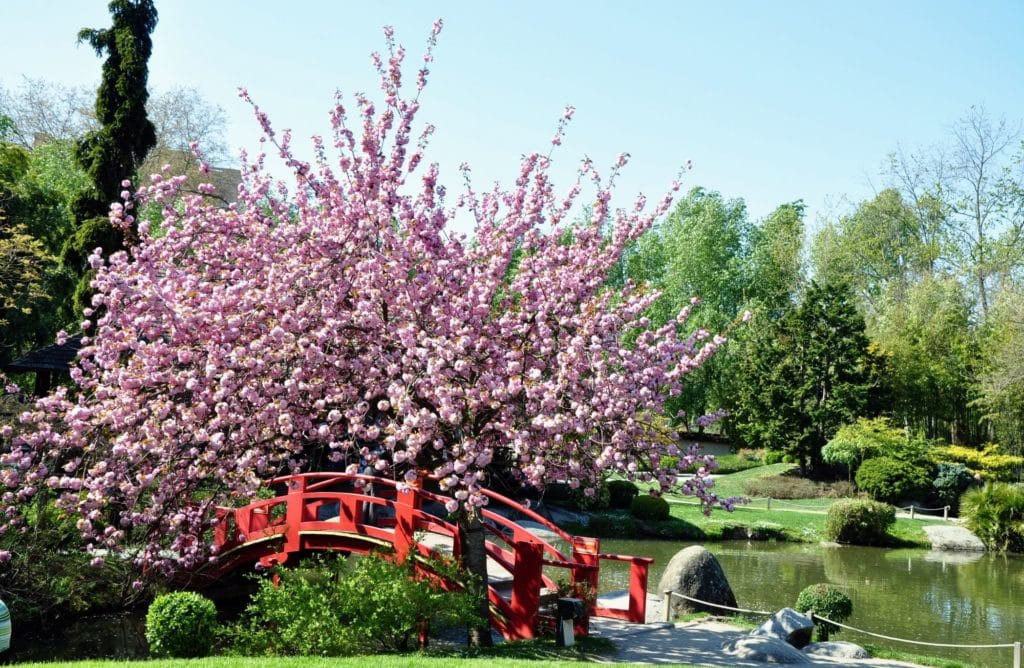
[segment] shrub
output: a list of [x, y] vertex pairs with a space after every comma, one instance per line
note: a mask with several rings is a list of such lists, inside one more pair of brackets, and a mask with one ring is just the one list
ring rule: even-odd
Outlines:
[[779, 450], [766, 450], [764, 457], [764, 461], [765, 465], [770, 465], [784, 462], [785, 455], [786, 454]]
[[582, 486], [573, 489], [568, 483], [556, 482], [545, 486], [543, 498], [546, 502], [579, 511], [603, 510], [609, 507], [609, 491], [607, 485], [602, 483], [593, 496], [588, 496]]
[[836, 502], [829, 509], [826, 516], [825, 531], [826, 538], [831, 541], [861, 545], [877, 545], [888, 541], [888, 529], [895, 521], [895, 507], [874, 501], [850, 500]]
[[[828, 584], [821, 583], [807, 587], [799, 593], [795, 606], [796, 610], [800, 612], [812, 611], [817, 615], [841, 623], [851, 616], [853, 609], [852, 600], [842, 591], [835, 587]], [[827, 623], [816, 623], [817, 632], [819, 641], [828, 641], [829, 633], [836, 633], [840, 632], [840, 627]]]
[[716, 456], [717, 467], [715, 468], [714, 473], [719, 474], [727, 474], [734, 473], [762, 466], [761, 459], [751, 450], [740, 451], [740, 453]]
[[[342, 556], [305, 561], [298, 569], [278, 569], [279, 583], [276, 587], [268, 577], [259, 578], [259, 587], [241, 620], [228, 629], [226, 636], [232, 651], [245, 655], [280, 656], [284, 655], [335, 656], [412, 650], [421, 624], [429, 624], [434, 630], [450, 626], [484, 623], [475, 615], [475, 597], [464, 591], [444, 591], [418, 570], [413, 560], [397, 563], [383, 556], [372, 555], [353, 559], [351, 564]], [[446, 562], [432, 559], [423, 566], [447, 582], [464, 582], [465, 575]]]
[[927, 498], [930, 494], [933, 475], [929, 468], [890, 457], [876, 457], [865, 461], [858, 470], [855, 479], [858, 488], [869, 495], [873, 500], [889, 503], [895, 503], [902, 500]]
[[601, 538], [633, 538], [637, 536], [638, 530], [636, 520], [628, 514], [614, 513], [597, 513], [590, 516], [588, 524], [584, 527], [579, 528], [578, 533]]
[[967, 527], [985, 543], [988, 548], [997, 551], [1024, 552], [1024, 488], [1004, 483], [989, 483], [982, 487], [969, 490], [961, 497], [961, 511], [966, 520]]
[[632, 516], [638, 519], [655, 521], [666, 520], [670, 517], [670, 511], [668, 502], [661, 496], [641, 495], [634, 498], [630, 506], [630, 512]]
[[960, 495], [974, 484], [975, 480], [968, 469], [963, 464], [955, 463], [939, 463], [937, 467], [938, 473], [932, 484], [936, 498], [940, 504], [949, 505], [954, 514], [958, 513]]
[[676, 456], [667, 455], [661, 457], [659, 461], [659, 468], [663, 470], [675, 470], [680, 462], [680, 458]]
[[214, 604], [208, 599], [194, 592], [175, 592], [158, 596], [149, 607], [146, 619], [146, 637], [151, 655], [155, 657], [188, 658], [205, 657], [211, 652], [216, 629], [216, 610]]
[[961, 463], [973, 472], [980, 473], [985, 479], [1006, 482], [1017, 480], [1019, 470], [1024, 467], [1024, 457], [1016, 456], [1007, 454], [1003, 448], [995, 444], [988, 444], [981, 449], [952, 445], [937, 448], [933, 449], [933, 456], [941, 461], [945, 461]]
[[802, 499], [819, 497], [820, 487], [811, 481], [803, 478], [789, 476], [780, 476], [776, 475], [749, 480], [744, 483], [744, 493], [752, 497], [768, 497], [778, 499]]
[[624, 480], [613, 480], [608, 482], [609, 507], [613, 509], [626, 509], [630, 508], [631, 502], [639, 493], [639, 489], [634, 483]]

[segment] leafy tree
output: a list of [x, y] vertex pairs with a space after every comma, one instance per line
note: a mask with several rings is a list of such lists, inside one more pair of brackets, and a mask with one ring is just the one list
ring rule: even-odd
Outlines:
[[895, 189], [886, 189], [872, 199], [861, 203], [852, 215], [840, 218], [838, 222], [828, 224], [818, 232], [812, 245], [811, 254], [815, 278], [824, 283], [846, 281], [857, 296], [864, 312], [871, 313], [879, 298], [887, 292], [900, 298], [916, 278], [930, 271], [938, 251], [930, 240], [917, 213]]
[[868, 342], [864, 332], [864, 321], [855, 309], [849, 289], [841, 285], [820, 286], [812, 282], [801, 304], [785, 315], [774, 326], [754, 335], [744, 357], [743, 372], [748, 381], [741, 389], [736, 412], [736, 425], [741, 436], [751, 445], [784, 452], [798, 461], [802, 472], [819, 469], [822, 462], [822, 449], [843, 424], [853, 422], [864, 408], [870, 388], [868, 373]]
[[887, 357], [886, 382], [890, 385], [893, 415], [913, 430], [930, 439], [944, 438], [950, 441], [976, 443], [986, 439], [980, 428], [979, 412], [971, 405], [977, 394], [973, 387], [980, 362], [980, 352], [975, 329], [972, 325], [971, 308], [962, 284], [951, 278], [925, 278], [912, 285], [901, 299], [888, 293], [881, 299], [869, 330], [873, 339]]
[[[324, 459], [356, 471], [361, 459], [404, 484], [416, 482], [422, 468], [454, 497], [447, 507], [460, 524], [465, 569], [486, 580], [482, 507], [494, 463], [510, 464], [522, 483], [537, 486], [560, 479], [595, 493], [602, 475], [612, 473], [670, 488], [700, 457], [663, 440], [658, 424], [666, 395], [680, 392], [685, 374], [699, 367], [721, 343], [719, 338], [696, 341], [683, 335], [686, 313], [623, 346], [623, 333], [647, 326], [643, 315], [655, 296], [633, 289], [607, 289], [606, 278], [626, 247], [671, 206], [670, 195], [653, 209], [611, 209], [608, 187], [598, 186], [589, 225], [576, 227], [567, 242], [564, 216], [574, 202], [555, 200], [543, 153], [526, 155], [514, 189], [463, 194], [462, 206], [477, 220], [473, 244], [446, 230], [453, 212], [444, 200], [436, 165], [424, 167], [422, 148], [410, 142], [431, 55], [429, 49], [411, 96], [401, 87], [403, 54], [389, 38], [390, 58], [378, 58], [384, 99], [380, 106], [357, 96], [361, 137], [351, 131], [340, 103], [332, 115], [339, 156], [333, 168], [323, 156], [314, 167], [295, 158], [286, 135], [278, 139], [262, 110], [255, 110], [266, 134], [295, 172], [295, 189], [274, 183], [258, 164], [245, 166], [240, 206], [221, 210], [193, 196], [172, 207], [180, 179], [169, 179], [139, 191], [139, 198], [168, 202], [161, 236], [139, 224], [139, 244], [109, 257], [89, 256], [96, 273], [90, 337], [72, 374], [78, 386], [74, 397], [62, 390], [40, 400], [0, 465], [9, 530], [23, 505], [40, 494], [55, 496], [60, 507], [77, 518], [86, 543], [116, 552], [128, 550], [154, 574], [205, 564], [214, 505], [256, 495], [261, 479]], [[700, 474], [681, 486], [707, 504], [715, 502]], [[677, 468], [649, 468], [669, 455], [679, 457]], [[581, 177], [600, 181], [591, 162], [584, 161]], [[477, 628], [473, 640], [486, 643], [490, 630]]]
[[[662, 293], [648, 313], [655, 328], [670, 321], [697, 296], [702, 306], [688, 322], [692, 332], [724, 330], [748, 309], [757, 309], [770, 318], [788, 302], [799, 281], [803, 207], [799, 202], [781, 206], [757, 227], [748, 221], [745, 203], [741, 199], [726, 200], [718, 193], [694, 187], [657, 229], [646, 234], [631, 248], [626, 261], [626, 273], [633, 281], [653, 287]], [[727, 348], [690, 376], [682, 394], [668, 403], [670, 416], [682, 412], [689, 427], [702, 430], [706, 414], [731, 407], [737, 384], [743, 380], [737, 376], [738, 357]]]
[[[107, 224], [111, 203], [122, 201], [123, 181], [132, 178], [148, 152], [156, 143], [155, 129], [146, 112], [148, 63], [152, 50], [151, 34], [157, 23], [157, 12], [152, 0], [111, 0], [109, 6], [113, 25], [106, 29], [83, 29], [79, 34], [79, 41], [89, 43], [100, 57], [106, 54], [101, 83], [96, 96], [95, 112], [99, 127], [85, 135], [76, 145], [76, 158], [88, 175], [92, 188], [75, 205], [77, 224], [74, 234], [65, 241], [61, 260], [71, 268], [82, 273], [76, 292], [75, 303], [86, 304], [91, 293], [86, 258], [93, 249], [99, 247], [109, 254], [121, 246], [122, 231]], [[132, 234], [132, 221], [129, 216], [125, 230]]]
[[16, 145], [0, 143], [0, 244], [3, 248], [0, 287], [0, 322], [0, 361], [7, 361], [33, 347], [50, 342], [62, 323], [55, 314], [62, 295], [69, 294], [73, 283], [59, 265], [55, 256], [71, 224], [69, 215], [75, 180], [80, 174], [70, 159], [67, 143], [54, 142], [30, 151]]
[[953, 125], [949, 138], [943, 145], [916, 155], [899, 152], [890, 157], [889, 175], [917, 206], [923, 218], [938, 223], [942, 243], [940, 257], [970, 286], [982, 321], [988, 321], [994, 293], [1005, 278], [1018, 270], [1022, 261], [1021, 242], [1024, 238], [1024, 211], [1016, 195], [1024, 190], [1024, 171], [1012, 168], [1020, 165], [1024, 152], [1019, 152], [1020, 124], [994, 118], [982, 107], [971, 107], [965, 115]]
[[982, 366], [978, 378], [978, 396], [977, 406], [983, 411], [985, 420], [992, 426], [995, 436], [1013, 453], [1024, 454], [1024, 291], [1014, 288], [1003, 291], [996, 306], [992, 325], [985, 333], [982, 347]]

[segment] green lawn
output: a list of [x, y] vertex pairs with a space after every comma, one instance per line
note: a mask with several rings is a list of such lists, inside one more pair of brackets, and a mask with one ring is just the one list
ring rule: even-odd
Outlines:
[[[731, 513], [716, 509], [710, 517], [705, 517], [693, 497], [669, 495], [665, 498], [670, 502], [672, 516], [695, 525], [705, 532], [710, 539], [720, 539], [734, 534], [737, 527], [748, 528], [753, 532], [766, 529], [769, 534], [781, 533], [788, 540], [807, 542], [819, 542], [824, 540], [825, 514], [830, 506], [840, 499], [826, 498], [783, 500], [754, 499], [748, 504], [738, 504], [735, 511]], [[714, 492], [721, 498], [744, 495], [744, 482], [757, 478], [784, 474], [796, 468], [795, 464], [779, 463], [714, 477]], [[922, 528], [929, 524], [942, 524], [942, 520], [898, 518], [890, 531], [896, 543], [925, 547], [931, 546]]]

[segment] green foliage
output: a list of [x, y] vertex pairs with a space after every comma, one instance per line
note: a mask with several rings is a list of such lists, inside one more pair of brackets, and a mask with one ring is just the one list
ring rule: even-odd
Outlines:
[[742, 471], [762, 466], [764, 463], [763, 459], [765, 454], [763, 450], [742, 449], [740, 452], [726, 455], [722, 455], [716, 456], [717, 466], [713, 472], [718, 475], [724, 475]]
[[612, 480], [607, 483], [607, 487], [609, 495], [609, 508], [616, 509], [626, 509], [630, 508], [631, 502], [639, 493], [639, 489], [634, 483], [624, 480]]
[[792, 476], [769, 476], [749, 480], [744, 483], [744, 494], [753, 497], [764, 497], [776, 499], [809, 499], [821, 496], [821, 488], [809, 479]]
[[862, 545], [880, 545], [888, 541], [888, 529], [895, 521], [895, 508], [887, 504], [874, 501], [854, 500], [843, 500], [833, 504], [826, 513], [825, 534], [827, 540], [843, 543]]
[[[428, 578], [418, 574], [412, 560], [399, 564], [384, 556], [373, 555], [352, 559], [350, 564], [342, 557], [312, 560], [295, 569], [281, 569], [279, 585], [275, 586], [269, 578], [260, 578], [258, 590], [240, 621], [227, 630], [226, 638], [233, 651], [246, 655], [282, 656], [286, 655], [335, 656], [410, 651], [422, 624], [434, 631], [452, 626], [484, 623], [475, 616], [475, 599], [464, 591], [444, 591]], [[465, 576], [452, 565], [436, 560], [424, 564], [427, 570], [448, 581], [465, 582]]]
[[667, 520], [670, 516], [670, 510], [668, 502], [660, 496], [641, 495], [634, 498], [630, 505], [630, 514], [634, 517], [641, 520]]
[[1024, 466], [1024, 457], [1009, 454], [999, 445], [990, 443], [978, 448], [955, 445], [942, 446], [934, 449], [932, 455], [936, 460], [963, 464], [972, 471], [979, 474], [985, 479], [1006, 482], [1019, 479], [1019, 473]]
[[607, 484], [601, 484], [593, 496], [587, 495], [583, 487], [572, 488], [568, 483], [552, 483], [545, 486], [544, 491], [544, 498], [545, 502], [575, 510], [586, 511], [605, 509], [609, 507], [609, 490]]
[[[812, 611], [817, 615], [842, 624], [853, 614], [853, 603], [849, 596], [839, 589], [826, 583], [819, 583], [806, 588], [799, 593], [795, 605], [795, 609], [800, 612]], [[837, 626], [824, 622], [816, 623], [819, 641], [828, 641], [830, 633], [838, 633], [841, 629]]]
[[846, 465], [853, 473], [863, 460], [884, 455], [894, 454], [907, 439], [905, 433], [901, 430], [893, 428], [887, 418], [876, 418], [872, 419], [858, 418], [856, 423], [841, 426], [836, 434], [822, 449], [822, 457], [825, 463]]
[[26, 627], [57, 628], [73, 619], [92, 612], [119, 608], [132, 603], [139, 594], [129, 586], [136, 575], [130, 571], [130, 563], [120, 559], [109, 559], [100, 567], [90, 566], [90, 558], [81, 548], [81, 538], [75, 522], [49, 504], [38, 503], [26, 509], [27, 532], [11, 531], [0, 536], [0, 549], [11, 552], [11, 560], [0, 567], [0, 596], [17, 615], [18, 623]]
[[[643, 236], [628, 252], [625, 259], [625, 274], [633, 281], [659, 290], [662, 294], [648, 312], [653, 327], [659, 327], [671, 320], [698, 295], [702, 305], [693, 311], [687, 325], [692, 332], [700, 328], [713, 332], [729, 327], [746, 309], [761, 310], [769, 318], [790, 298], [800, 280], [800, 252], [803, 230], [803, 205], [799, 202], [782, 205], [758, 226], [749, 222], [745, 203], [740, 199], [727, 199], [717, 192], [694, 188], [676, 206], [663, 223]], [[738, 373], [739, 356], [727, 346], [690, 375], [682, 394], [667, 403], [667, 414], [674, 416], [681, 409], [692, 427], [696, 418], [715, 409], [731, 407], [736, 384], [742, 381]], [[738, 328], [732, 336], [743, 337], [743, 328]]]
[[588, 522], [585, 526], [566, 528], [571, 532], [602, 538], [635, 538], [638, 534], [638, 528], [636, 520], [630, 515], [621, 513], [599, 512], [593, 514], [589, 517]]
[[976, 481], [970, 472], [963, 464], [939, 463], [937, 467], [937, 475], [932, 484], [936, 498], [940, 504], [949, 505], [954, 515], [958, 513], [960, 496]]
[[877, 457], [865, 461], [858, 469], [855, 480], [858, 488], [875, 500], [887, 503], [896, 503], [903, 500], [920, 500], [930, 496], [934, 474], [931, 468], [890, 457]]
[[969, 490], [961, 497], [961, 515], [967, 519], [966, 526], [983, 541], [988, 548], [997, 551], [1024, 552], [1024, 487], [997, 482], [986, 484], [982, 487]]
[[865, 407], [870, 386], [868, 348], [863, 319], [855, 310], [848, 289], [837, 285], [818, 286], [812, 283], [799, 307], [793, 308], [775, 324], [758, 329], [751, 338], [743, 362], [744, 383], [739, 386], [734, 423], [746, 444], [785, 453], [798, 461], [803, 472], [821, 467], [821, 448], [831, 439], [842, 425], [853, 422]]
[[146, 637], [151, 655], [155, 657], [192, 658], [207, 656], [211, 652], [216, 630], [216, 610], [212, 601], [194, 592], [174, 592], [158, 596], [149, 607], [146, 619]]

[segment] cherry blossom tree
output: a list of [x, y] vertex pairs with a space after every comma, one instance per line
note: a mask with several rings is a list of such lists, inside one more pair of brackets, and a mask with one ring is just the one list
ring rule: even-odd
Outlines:
[[[628, 158], [624, 154], [604, 179], [590, 161], [583, 161], [576, 182], [560, 197], [549, 179], [550, 153], [524, 156], [513, 188], [475, 192], [468, 177], [464, 191], [452, 198], [438, 182], [439, 167], [423, 160], [431, 125], [413, 132], [440, 20], [412, 85], [403, 88], [403, 52], [386, 29], [388, 53], [373, 57], [381, 76], [382, 103], [355, 95], [358, 122], [352, 127], [340, 94], [331, 115], [332, 141], [314, 138], [315, 160], [305, 163], [292, 150], [289, 132], [278, 134], [258, 106], [253, 105], [267, 141], [295, 174], [292, 186], [269, 177], [263, 154], [244, 159], [239, 204], [215, 209], [197, 196], [178, 196], [181, 177], [152, 176], [153, 184], [124, 194], [111, 211], [113, 223], [131, 228], [137, 201], [165, 202], [160, 234], [141, 219], [136, 244], [106, 258], [92, 254], [95, 294], [81, 327], [89, 334], [73, 374], [75, 390], [59, 389], [21, 417], [23, 430], [0, 460], [7, 528], [17, 525], [24, 502], [44, 493], [76, 517], [88, 548], [127, 551], [155, 572], [194, 567], [213, 557], [202, 537], [214, 521], [213, 506], [234, 498], [250, 498], [271, 475], [327, 465], [353, 470], [368, 465], [409, 485], [424, 471], [453, 497], [448, 507], [466, 531], [466, 555], [483, 555], [483, 534], [474, 531], [491, 470], [501, 460], [530, 486], [561, 479], [592, 493], [602, 476], [614, 473], [675, 488], [679, 470], [699, 469], [681, 488], [709, 506], [717, 501], [704, 474], [714, 461], [664, 439], [659, 419], [665, 398], [680, 391], [684, 378], [725, 341], [702, 330], [686, 338], [679, 333], [691, 307], [656, 329], [642, 315], [658, 295], [633, 285], [612, 289], [605, 280], [624, 249], [668, 209], [678, 184], [652, 208], [641, 195], [629, 207], [612, 209], [610, 183]], [[471, 216], [476, 228], [470, 239], [448, 230], [455, 216]], [[569, 214], [587, 197], [589, 221], [572, 225]], [[557, 146], [574, 109], [567, 108], [552, 142]], [[660, 463], [668, 455], [679, 457], [678, 470], [667, 470]]]

